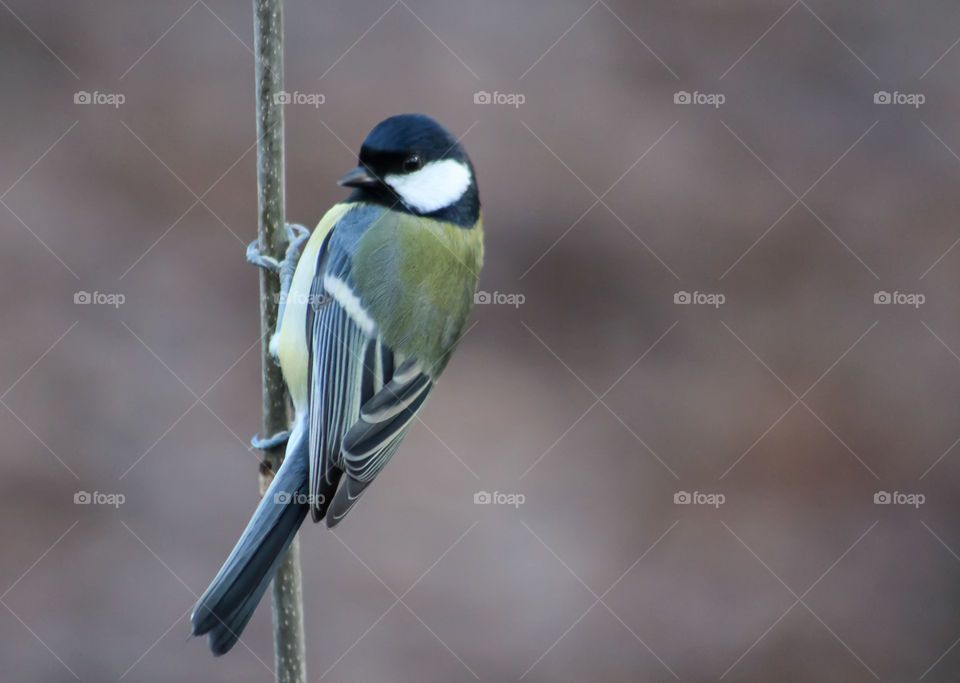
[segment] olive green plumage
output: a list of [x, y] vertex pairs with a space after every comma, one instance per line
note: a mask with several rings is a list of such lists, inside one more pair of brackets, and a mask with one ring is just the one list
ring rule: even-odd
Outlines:
[[409, 214], [387, 211], [369, 227], [359, 242], [353, 260], [355, 289], [368, 313], [377, 322], [383, 342], [402, 357], [414, 357], [421, 361], [427, 374], [435, 378], [443, 371], [460, 338], [472, 307], [483, 257], [483, 233], [481, 220], [470, 229]]

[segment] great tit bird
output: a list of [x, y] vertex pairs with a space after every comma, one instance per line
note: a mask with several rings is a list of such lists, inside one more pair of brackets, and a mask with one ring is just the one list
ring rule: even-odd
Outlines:
[[[207, 634], [212, 653], [222, 655], [235, 644], [274, 575], [280, 559], [309, 512], [315, 522], [325, 518], [328, 528], [340, 522], [396, 451], [456, 347], [473, 304], [483, 257], [483, 238], [479, 196], [471, 162], [458, 140], [431, 118], [421, 114], [403, 114], [383, 120], [370, 133], [361, 147], [358, 166], [339, 181], [354, 190], [347, 199], [331, 207], [310, 236], [299, 226], [287, 226], [291, 245], [282, 263], [258, 252], [256, 243], [249, 245], [249, 261], [280, 272], [282, 294], [278, 323], [269, 348], [278, 359], [296, 413], [290, 432], [254, 445], [266, 447], [287, 441], [284, 461], [231, 554], [194, 608], [191, 618], [193, 635]], [[299, 245], [307, 241], [297, 261]]]

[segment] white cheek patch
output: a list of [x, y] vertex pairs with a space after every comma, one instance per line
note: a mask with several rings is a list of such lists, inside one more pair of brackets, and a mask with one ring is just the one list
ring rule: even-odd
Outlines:
[[407, 174], [392, 174], [385, 176], [384, 180], [400, 197], [408, 207], [421, 213], [430, 213], [452, 205], [460, 199], [470, 186], [472, 179], [470, 169], [464, 164], [456, 160], [448, 159], [428, 163], [418, 171]]

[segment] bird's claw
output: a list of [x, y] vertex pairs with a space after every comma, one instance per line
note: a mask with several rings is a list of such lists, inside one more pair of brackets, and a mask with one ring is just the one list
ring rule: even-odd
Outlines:
[[308, 229], [300, 224], [286, 223], [285, 228], [287, 243], [284, 260], [281, 261], [260, 251], [259, 240], [251, 242], [246, 251], [246, 260], [250, 263], [266, 269], [270, 271], [279, 273], [284, 265], [288, 263], [295, 265], [298, 257], [300, 247], [309, 237], [310, 233]]
[[292, 246], [296, 245], [298, 247], [309, 237], [310, 232], [304, 225], [293, 223], [286, 223], [285, 228], [289, 245]]
[[291, 430], [285, 430], [265, 438], [261, 437], [259, 433], [251, 438], [251, 445], [255, 448], [259, 450], [265, 451], [273, 449], [286, 443], [291, 435]]
[[261, 252], [259, 246], [259, 240], [255, 240], [248, 245], [246, 252], [246, 260], [250, 263], [258, 266], [270, 271], [279, 272], [281, 265], [276, 259]]

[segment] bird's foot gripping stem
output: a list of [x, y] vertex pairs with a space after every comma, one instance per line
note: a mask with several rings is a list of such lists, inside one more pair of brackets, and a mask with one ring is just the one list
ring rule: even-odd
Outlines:
[[303, 225], [287, 223], [285, 227], [288, 244], [283, 262], [273, 257], [262, 253], [259, 247], [259, 241], [255, 240], [248, 245], [246, 252], [246, 258], [248, 262], [273, 272], [280, 273], [282, 277], [285, 272], [290, 272], [291, 278], [299, 257], [299, 249], [308, 238], [310, 233]]
[[280, 295], [278, 321], [282, 320], [287, 296], [290, 288], [298, 261], [300, 248], [309, 237], [310, 233], [303, 225], [287, 223], [285, 227], [288, 245], [282, 262], [260, 251], [258, 239], [251, 242], [246, 251], [246, 258], [248, 262], [272, 272], [278, 273], [280, 281]]
[[271, 450], [285, 444], [289, 439], [291, 432], [290, 430], [285, 430], [267, 437], [262, 437], [257, 433], [251, 440], [251, 445], [255, 448], [262, 451]]

